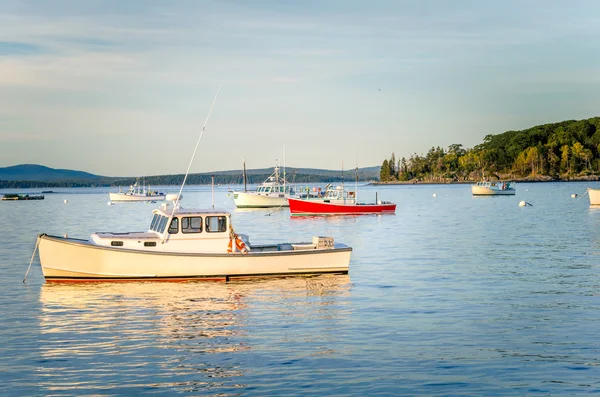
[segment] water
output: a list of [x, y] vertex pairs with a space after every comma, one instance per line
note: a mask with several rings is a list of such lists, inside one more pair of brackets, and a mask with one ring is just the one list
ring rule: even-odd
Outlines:
[[[590, 208], [588, 198], [572, 199], [571, 193], [584, 194], [586, 185], [577, 183], [519, 184], [513, 197], [471, 197], [468, 185], [433, 185], [360, 188], [359, 200], [387, 199], [398, 203], [397, 215], [317, 218], [290, 218], [288, 210], [236, 210], [223, 187], [215, 190], [215, 204], [231, 210], [236, 231], [248, 234], [254, 243], [309, 239], [314, 235], [328, 235], [353, 247], [350, 275], [224, 283], [105, 283], [74, 285], [45, 284], [36, 258], [26, 283], [22, 283], [39, 232], [85, 238], [94, 231], [137, 231], [147, 229], [154, 204], [134, 203], [107, 205], [109, 189], [57, 189], [43, 201], [0, 203], [0, 221], [4, 232], [0, 238], [0, 340], [0, 395], [170, 395], [235, 396], [295, 395], [334, 396], [394, 395], [459, 396], [588, 395], [600, 391], [600, 349], [597, 335], [600, 328], [600, 209]], [[184, 193], [183, 206], [209, 206], [213, 198], [209, 187], [192, 187]], [[520, 200], [531, 202], [534, 206], [518, 207]]]

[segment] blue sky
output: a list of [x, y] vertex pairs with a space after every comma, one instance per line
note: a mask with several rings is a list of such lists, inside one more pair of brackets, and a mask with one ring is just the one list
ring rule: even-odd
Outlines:
[[284, 160], [289, 167], [348, 168], [378, 165], [394, 151], [397, 158], [458, 142], [469, 148], [480, 143], [485, 135], [568, 119], [581, 119], [600, 115], [600, 2], [591, 1], [444, 1], [440, 0], [308, 1], [110, 1], [3, 1], [0, 10], [0, 167], [27, 163], [81, 170], [107, 176], [139, 176], [185, 172], [195, 144], [219, 84], [223, 84], [191, 171], [200, 172], [240, 168], [244, 156], [249, 168], [269, 167]]

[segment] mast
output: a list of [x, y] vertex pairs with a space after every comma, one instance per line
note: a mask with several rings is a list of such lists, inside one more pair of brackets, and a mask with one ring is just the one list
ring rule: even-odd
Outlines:
[[245, 156], [243, 159], [243, 178], [244, 188], [244, 192], [247, 192], [247, 176], [246, 171]]
[[162, 238], [161, 243], [165, 242], [168, 231], [168, 227], [170, 226], [174, 213], [178, 206], [179, 201], [192, 164], [198, 149], [200, 141], [202, 137], [211, 114], [219, 94], [222, 83], [222, 81], [219, 86], [210, 108], [202, 129], [200, 133], [194, 150], [180, 189], [176, 199], [173, 205], [173, 209], [170, 214], [167, 223], [166, 229]]
[[358, 199], [357, 195], [358, 191], [358, 167], [356, 167], [355, 170], [355, 190], [354, 195], [355, 203], [353, 204], [358, 204]]

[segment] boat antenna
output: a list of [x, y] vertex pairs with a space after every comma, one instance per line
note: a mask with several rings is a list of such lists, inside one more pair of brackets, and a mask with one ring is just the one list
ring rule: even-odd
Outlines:
[[174, 209], [177, 208], [182, 192], [190, 170], [192, 164], [199, 146], [200, 141], [205, 130], [209, 119], [217, 99], [222, 85], [222, 81], [219, 85], [217, 92], [210, 107], [209, 112], [205, 121], [202, 129], [198, 138], [193, 154], [189, 164], [185, 175], [178, 195], [174, 204]]
[[283, 146], [283, 178], [284, 196], [286, 192], [286, 176], [285, 159], [285, 143]]
[[342, 168], [341, 172], [342, 186], [342, 191], [343, 203], [346, 204], [345, 190], [344, 185], [344, 173], [343, 158], [342, 161]]
[[245, 157], [243, 157], [243, 178], [244, 188], [244, 192], [247, 192], [247, 177], [246, 168]]
[[160, 243], [164, 243], [168, 232], [168, 228], [172, 220], [175, 210], [178, 206], [179, 201], [192, 164], [198, 148], [201, 139], [217, 99], [222, 85], [222, 81], [218, 87], [217, 92], [214, 98], [205, 121], [202, 129], [199, 136], [191, 159], [189, 164], [181, 186], [178, 194], [174, 203], [173, 210], [170, 215], [167, 222], [167, 228]]
[[212, 199], [212, 207], [214, 210], [214, 174], [212, 174], [211, 183]]
[[358, 191], [358, 167], [356, 167], [355, 170], [355, 190], [354, 194], [355, 204], [358, 204], [358, 199], [357, 195]]

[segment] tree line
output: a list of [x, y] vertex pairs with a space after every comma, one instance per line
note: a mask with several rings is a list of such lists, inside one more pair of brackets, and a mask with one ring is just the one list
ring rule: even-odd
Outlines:
[[380, 182], [404, 181], [448, 182], [453, 181], [470, 181], [493, 177], [514, 179], [565, 180], [590, 177], [600, 175], [600, 116], [583, 120], [571, 120], [537, 126], [519, 131], [509, 131], [495, 135], [486, 135], [482, 143], [466, 150], [462, 144], [452, 144], [448, 148], [432, 147], [426, 155], [413, 154], [408, 158], [396, 159], [393, 152], [390, 158], [383, 161], [380, 172]]
[[[128, 186], [132, 185], [137, 181], [141, 184], [156, 186], [162, 186], [179, 185], [183, 182], [184, 174], [178, 174], [174, 175], [169, 175], [147, 176], [142, 179], [133, 177], [123, 178], [103, 178], [90, 180], [64, 181], [14, 181], [0, 180], [0, 188], [6, 189], [27, 188], [53, 188], [76, 187], [105, 187]], [[338, 172], [332, 172], [331, 175], [321, 175], [298, 173], [292, 172], [287, 173], [287, 181], [290, 183], [323, 183], [347, 181], [354, 181], [358, 175], [358, 181], [368, 181], [373, 179], [372, 174], [359, 172], [357, 175], [354, 171]], [[214, 174], [214, 184], [227, 185], [235, 185], [243, 183], [243, 179], [242, 174], [223, 174], [216, 173], [212, 174], [189, 174], [185, 185], [210, 185]], [[259, 184], [266, 180], [271, 174], [263, 173], [265, 174], [251, 174], [247, 175], [247, 184]]]

